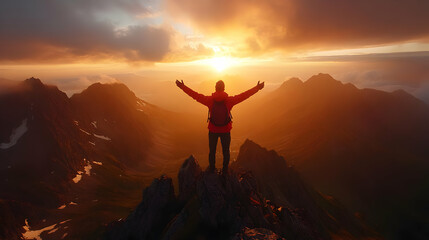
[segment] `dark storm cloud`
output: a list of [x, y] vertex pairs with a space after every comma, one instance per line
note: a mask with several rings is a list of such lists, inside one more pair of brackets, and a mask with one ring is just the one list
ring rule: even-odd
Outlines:
[[264, 1], [248, 0], [207, 0], [203, 1], [181, 0], [168, 0], [169, 10], [177, 17], [188, 18], [203, 31], [216, 35], [231, 29], [243, 29], [251, 31], [251, 38], [248, 42], [253, 44], [249, 47], [250, 51], [255, 46], [267, 48], [280, 48], [290, 50], [307, 50], [352, 47], [382, 44], [426, 38], [429, 36], [429, 1], [421, 0], [365, 0], [361, 1], [335, 0], [326, 1], [322, 0], [268, 0]]
[[162, 59], [169, 50], [171, 30], [144, 25], [129, 26], [120, 30], [111, 21], [101, 20], [102, 14], [124, 12], [130, 14], [147, 14], [148, 10], [140, 1], [134, 0], [45, 0], [38, 1], [29, 0], [2, 0], [0, 4], [0, 61], [7, 62], [15, 62], [19, 61], [26, 62], [67, 62], [85, 59], [124, 59], [130, 61], [157, 61]]

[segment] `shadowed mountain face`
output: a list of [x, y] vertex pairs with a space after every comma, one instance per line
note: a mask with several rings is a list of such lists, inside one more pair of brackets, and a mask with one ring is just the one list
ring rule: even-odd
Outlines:
[[197, 162], [192, 156], [184, 162], [179, 172], [179, 195], [175, 195], [171, 179], [165, 176], [155, 179], [149, 187], [144, 190], [142, 203], [124, 220], [112, 223], [107, 229], [104, 239], [369, 239], [378, 239], [377, 235], [370, 231], [361, 222], [351, 215], [336, 201], [332, 198], [326, 199], [302, 182], [295, 170], [286, 166], [285, 160], [273, 151], [267, 151], [251, 141], [246, 141], [240, 149], [239, 158], [234, 164], [235, 171], [223, 176], [216, 173], [202, 172]]
[[286, 158], [289, 163], [294, 165], [304, 178], [323, 191], [332, 194], [357, 211], [363, 211], [368, 220], [389, 238], [423, 238], [428, 235], [428, 221], [426, 217], [429, 213], [425, 203], [429, 200], [428, 192], [429, 188], [429, 106], [403, 91], [397, 91], [390, 93], [368, 89], [358, 89], [350, 84], [343, 84], [326, 74], [318, 74], [304, 82], [295, 78], [285, 82], [281, 87], [257, 104], [242, 118], [251, 120], [239, 127], [246, 130], [248, 136], [269, 147], [273, 148]]
[[[72, 108], [66, 95], [55, 87], [43, 85], [40, 80], [32, 78], [27, 80], [7, 93], [0, 95], [0, 139], [1, 179], [0, 184], [2, 197], [25, 201], [32, 201], [42, 205], [50, 205], [55, 203], [59, 200], [55, 193], [65, 187], [62, 183], [72, 178], [71, 174], [83, 166], [84, 153], [87, 145], [75, 140], [80, 138], [80, 133], [73, 123], [74, 118]], [[36, 187], [34, 183], [42, 183]]]
[[89, 137], [88, 141], [97, 140], [103, 143], [104, 150], [112, 152], [120, 161], [125, 163], [130, 167], [139, 168], [143, 169], [148, 167], [144, 166], [148, 150], [154, 147], [152, 141], [153, 135], [150, 119], [145, 109], [155, 106], [147, 106], [148, 104], [142, 100], [138, 99], [125, 85], [117, 84], [104, 85], [96, 82], [81, 93], [73, 95], [70, 100], [75, 111], [78, 112], [82, 120], [78, 122], [80, 128], [85, 132], [92, 133], [93, 136], [87, 134]]
[[[94, 84], [81, 93], [69, 98], [55, 87], [44, 85], [39, 79], [31, 78], [0, 93], [0, 193], [0, 220], [9, 224], [0, 226], [0, 239], [19, 239], [22, 234], [32, 234], [31, 230], [37, 230], [54, 225], [56, 230], [48, 234], [49, 230], [42, 232], [43, 239], [59, 239], [64, 235], [75, 239], [94, 238], [102, 232], [104, 224], [124, 216], [137, 202], [144, 182], [149, 182], [164, 162], [170, 161], [173, 167], [176, 158], [183, 159], [182, 148], [172, 148], [179, 140], [183, 140], [185, 146], [190, 146], [188, 142], [198, 138], [188, 132], [188, 138], [182, 137], [180, 130], [175, 130], [175, 124], [184, 120], [183, 116], [162, 110], [136, 97], [125, 85], [119, 84], [104, 85]], [[24, 231], [26, 218], [30, 231]]]

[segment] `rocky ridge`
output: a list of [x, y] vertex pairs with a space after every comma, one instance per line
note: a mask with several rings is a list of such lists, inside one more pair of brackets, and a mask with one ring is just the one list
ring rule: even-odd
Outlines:
[[[315, 199], [305, 192], [300, 193], [302, 199], [307, 198], [305, 204], [312, 202], [313, 206], [309, 205], [307, 209], [297, 207], [292, 198], [305, 188], [287, 189], [290, 194], [290, 203], [281, 205], [279, 201], [271, 201], [261, 188], [260, 179], [255, 178], [252, 172], [238, 170], [237, 166], [226, 175], [203, 171], [194, 157], [190, 156], [183, 164], [178, 174], [179, 184], [179, 193], [175, 195], [171, 177], [164, 176], [154, 179], [151, 185], [144, 190], [142, 201], [132, 213], [124, 220], [114, 222], [109, 225], [105, 234], [105, 239], [331, 239], [335, 236], [357, 239], [372, 237], [376, 239], [377, 235], [370, 231], [355, 219], [351, 221], [353, 226], [335, 220], [334, 215], [329, 223], [320, 222], [319, 215], [327, 214], [331, 210], [316, 204]], [[248, 140], [241, 147], [241, 152], [257, 151], [261, 153], [259, 161], [264, 162], [269, 166], [275, 166], [280, 157], [275, 152], [267, 150]], [[347, 211], [340, 208], [334, 208], [338, 211], [342, 211], [343, 216], [353, 217], [347, 215]], [[306, 184], [293, 182], [302, 186]], [[238, 163], [244, 160], [237, 160]], [[294, 170], [289, 170], [288, 174]]]

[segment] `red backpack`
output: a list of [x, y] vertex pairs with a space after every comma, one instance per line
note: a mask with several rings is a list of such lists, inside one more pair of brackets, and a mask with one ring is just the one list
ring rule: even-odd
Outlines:
[[212, 106], [211, 111], [209, 109], [208, 116], [208, 121], [210, 121], [213, 125], [218, 126], [226, 126], [230, 121], [231, 123], [232, 118], [231, 114], [226, 105], [225, 101], [214, 101]]

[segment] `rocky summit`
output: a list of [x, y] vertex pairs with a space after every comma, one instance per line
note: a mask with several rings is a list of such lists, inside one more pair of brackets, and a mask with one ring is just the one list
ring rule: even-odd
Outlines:
[[[312, 197], [313, 192], [303, 187], [288, 190], [290, 194], [299, 190], [302, 199], [307, 198], [305, 203], [313, 202], [309, 209], [297, 208], [290, 204], [281, 205], [279, 201], [272, 201], [260, 190], [261, 186], [260, 182], [251, 171], [238, 170], [238, 166], [225, 175], [203, 171], [194, 157], [190, 156], [183, 164], [178, 174], [179, 194], [175, 195], [172, 179], [164, 175], [153, 180], [152, 184], [143, 191], [143, 201], [130, 214], [125, 220], [116, 221], [110, 224], [105, 232], [104, 239], [251, 239], [333, 239], [337, 237], [345, 237], [353, 239], [362, 239], [372, 237], [377, 240], [377, 236], [352, 216], [343, 223], [335, 219], [339, 211], [345, 219], [347, 211], [338, 207], [316, 206], [315, 202], [321, 202], [316, 198]], [[250, 141], [246, 141], [240, 151], [245, 153], [254, 151], [259, 152], [260, 162], [274, 167], [273, 161], [278, 161], [280, 157], [273, 151], [269, 151]], [[319, 222], [314, 218], [329, 214], [331, 219], [326, 222]], [[330, 216], [329, 211], [337, 212]], [[293, 169], [284, 173], [289, 174]], [[284, 182], [286, 177], [279, 180]], [[300, 187], [305, 184], [299, 183]], [[292, 176], [297, 181], [296, 176]]]

